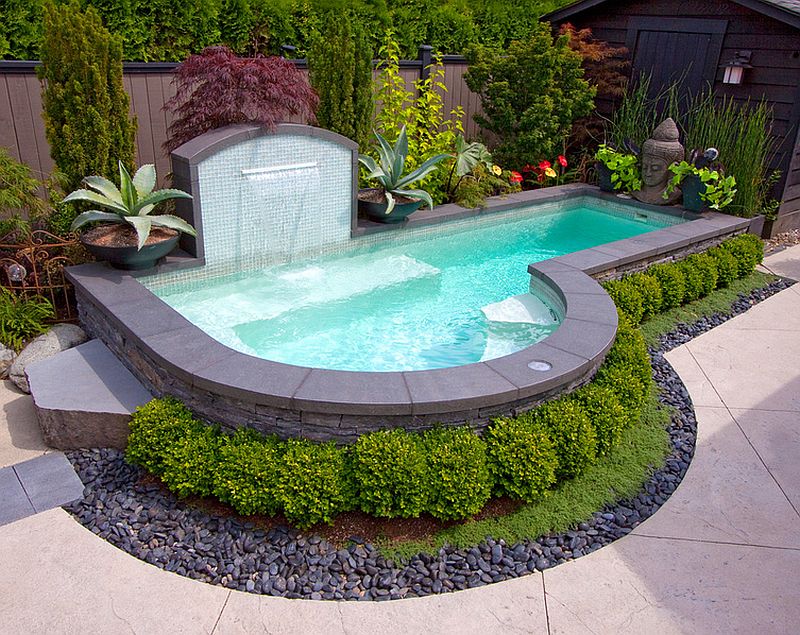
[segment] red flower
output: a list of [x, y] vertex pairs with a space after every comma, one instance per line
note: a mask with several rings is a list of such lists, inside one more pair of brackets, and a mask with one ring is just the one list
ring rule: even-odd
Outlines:
[[566, 157], [562, 155], [557, 156], [557, 161], [560, 166], [565, 168], [568, 164]]
[[519, 172], [515, 171], [511, 171], [509, 181], [513, 184], [518, 184], [522, 182], [523, 181], [523, 177], [522, 176]]
[[527, 173], [535, 171], [535, 167], [529, 164], [527, 164], [522, 168], [522, 172]]
[[541, 170], [546, 170], [546, 169], [551, 167], [551, 163], [546, 160], [544, 160], [540, 162], [539, 167]]

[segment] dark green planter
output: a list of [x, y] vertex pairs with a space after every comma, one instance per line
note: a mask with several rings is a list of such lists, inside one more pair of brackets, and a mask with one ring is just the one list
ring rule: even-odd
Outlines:
[[359, 199], [358, 202], [359, 211], [364, 215], [371, 220], [382, 223], [400, 223], [405, 221], [408, 216], [419, 209], [424, 202], [421, 200], [416, 200], [408, 203], [400, 204], [396, 204], [391, 213], [385, 214], [388, 207], [388, 202], [376, 203]]
[[160, 259], [169, 254], [177, 244], [180, 236], [177, 232], [175, 236], [154, 244], [146, 245], [140, 250], [133, 246], [122, 247], [98, 245], [87, 242], [81, 236], [81, 242], [96, 259], [107, 262], [117, 269], [128, 270], [142, 270], [154, 267]]
[[706, 186], [697, 175], [690, 174], [685, 177], [681, 183], [680, 187], [683, 194], [683, 207], [694, 212], [701, 212], [706, 207], [706, 203], [701, 199], [700, 194], [705, 192]]
[[611, 181], [612, 171], [604, 164], [600, 162], [595, 162], [595, 168], [598, 175], [598, 184], [602, 192], [614, 192], [614, 188]]

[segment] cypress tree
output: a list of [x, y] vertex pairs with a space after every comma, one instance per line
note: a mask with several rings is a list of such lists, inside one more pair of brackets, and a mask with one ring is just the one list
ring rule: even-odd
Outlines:
[[322, 32], [316, 37], [308, 53], [309, 78], [320, 99], [316, 115], [319, 126], [338, 133], [355, 141], [362, 147], [369, 144], [373, 110], [372, 85], [372, 55], [363, 27], [352, 28], [350, 19], [332, 11], [327, 14]]
[[49, 2], [45, 6], [43, 27], [44, 33], [41, 55], [42, 65], [38, 70], [39, 79], [46, 81], [43, 97], [45, 128], [53, 159], [58, 169], [64, 176], [64, 186], [69, 190], [79, 187], [83, 176], [100, 175], [116, 181], [118, 177], [117, 161], [121, 160], [131, 172], [134, 166], [136, 120], [129, 117], [129, 99], [122, 82], [122, 45], [120, 37], [112, 35], [105, 29], [97, 12], [89, 6], [84, 13], [77, 2], [60, 5]]

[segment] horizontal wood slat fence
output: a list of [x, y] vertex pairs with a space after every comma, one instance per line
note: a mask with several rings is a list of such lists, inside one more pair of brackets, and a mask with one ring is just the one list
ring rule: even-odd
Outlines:
[[[41, 85], [34, 71], [40, 62], [20, 61], [0, 61], [0, 145], [8, 149], [13, 157], [27, 164], [39, 178], [45, 178], [52, 172], [53, 164], [45, 136], [42, 109]], [[170, 170], [169, 159], [163, 148], [171, 118], [163, 108], [164, 104], [174, 93], [172, 74], [177, 65], [172, 63], [125, 63], [123, 79], [125, 88], [130, 98], [131, 112], [138, 118], [137, 146], [138, 164], [155, 163], [162, 187], [164, 178]], [[466, 60], [459, 56], [445, 56], [443, 60], [445, 71], [444, 82], [448, 91], [443, 95], [446, 114], [460, 105], [465, 110], [464, 123], [466, 136], [471, 139], [478, 135], [479, 129], [472, 116], [481, 109], [478, 96], [470, 92], [464, 81], [464, 74], [467, 68]], [[401, 61], [400, 69], [409, 89], [415, 80], [425, 77], [430, 57], [429, 47], [421, 47], [420, 59]], [[294, 60], [298, 67], [307, 74], [305, 60]]]

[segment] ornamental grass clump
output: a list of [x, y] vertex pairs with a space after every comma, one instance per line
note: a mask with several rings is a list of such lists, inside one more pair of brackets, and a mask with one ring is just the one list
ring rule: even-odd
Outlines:
[[264, 437], [249, 429], [241, 428], [233, 435], [224, 438], [219, 449], [219, 459], [214, 476], [214, 495], [221, 501], [230, 505], [239, 513], [245, 515], [260, 514], [273, 515], [280, 511], [280, 503], [276, 495], [278, 482], [281, 453], [281, 444], [276, 437]]
[[530, 502], [536, 501], [543, 497], [556, 480], [556, 471], [558, 464], [558, 459], [554, 445], [547, 431], [542, 427], [533, 424], [530, 420], [518, 418], [499, 418], [494, 420], [484, 433], [483, 438], [486, 443], [489, 466], [494, 482], [495, 493]]
[[351, 475], [358, 494], [358, 505], [363, 512], [381, 517], [416, 517], [425, 509], [427, 502], [427, 469], [426, 458], [418, 435], [411, 434], [401, 429], [380, 431], [363, 435], [349, 449]]
[[423, 436], [423, 445], [427, 458], [428, 490], [429, 494], [427, 510], [432, 516], [441, 520], [454, 520], [466, 518], [479, 512], [490, 498], [492, 490], [492, 481], [487, 459], [485, 442], [468, 428], [439, 428], [428, 431]]

